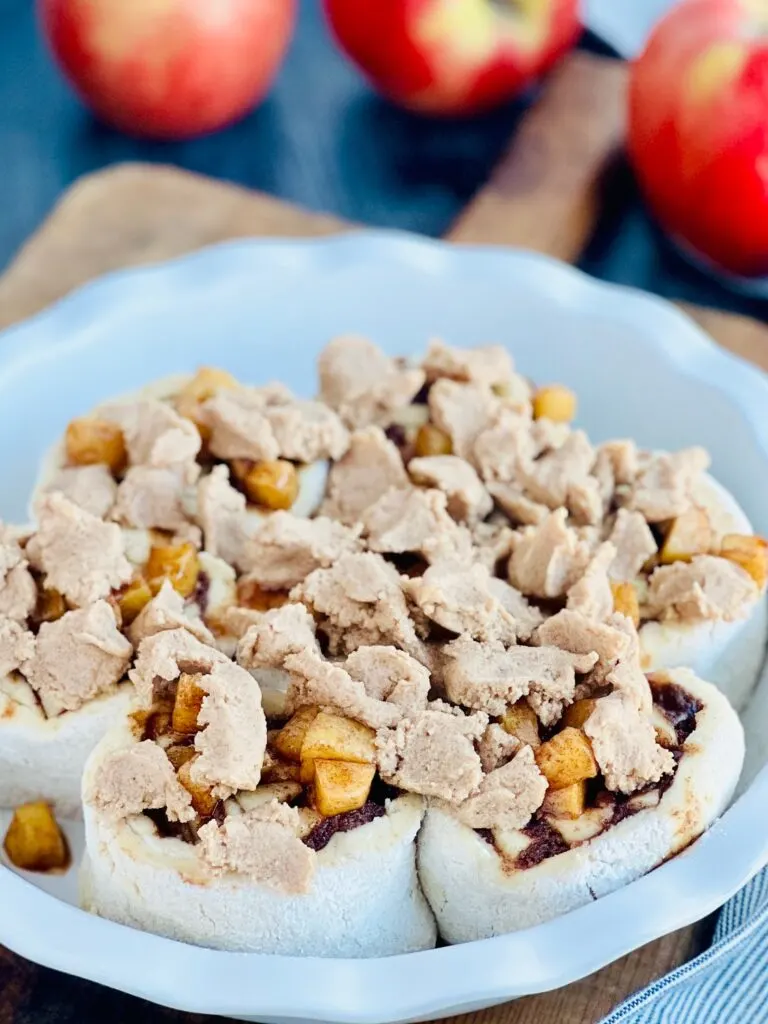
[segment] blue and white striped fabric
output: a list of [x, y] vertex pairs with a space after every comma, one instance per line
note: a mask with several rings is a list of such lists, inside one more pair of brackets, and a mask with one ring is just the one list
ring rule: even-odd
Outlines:
[[602, 1024], [768, 1024], [768, 868], [734, 897], [722, 910], [710, 948], [698, 957], [622, 1003]]

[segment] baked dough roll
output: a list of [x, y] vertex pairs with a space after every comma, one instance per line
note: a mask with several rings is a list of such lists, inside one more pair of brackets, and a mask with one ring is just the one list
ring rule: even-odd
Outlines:
[[[678, 615], [668, 621], [646, 621], [639, 631], [644, 668], [649, 671], [684, 665], [719, 687], [738, 711], [744, 708], [755, 686], [763, 662], [768, 635], [768, 608], [764, 584], [732, 609], [732, 617], [684, 618]], [[750, 521], [733, 496], [709, 475], [703, 475], [694, 487], [694, 496], [697, 506], [705, 510], [712, 528], [714, 546], [718, 547], [726, 536], [752, 537], [753, 531]]]
[[683, 668], [655, 676], [654, 699], [658, 725], [678, 761], [673, 775], [624, 797], [603, 790], [577, 818], [547, 814], [547, 803], [525, 829], [481, 833], [463, 824], [446, 809], [429, 808], [419, 837], [418, 860], [421, 883], [436, 916], [441, 936], [451, 943], [471, 941], [534, 926], [599, 898], [636, 879], [682, 850], [703, 833], [726, 807], [737, 783], [744, 758], [743, 730], [735, 712], [720, 691]]
[[81, 816], [81, 786], [84, 767], [90, 755], [111, 726], [126, 714], [132, 698], [131, 687], [125, 683], [95, 698], [76, 711], [64, 713], [52, 718], [47, 718], [30, 685], [18, 675], [0, 680], [0, 807], [14, 808], [26, 803], [43, 800], [52, 804], [59, 818], [77, 818]]
[[[210, 948], [289, 955], [368, 957], [432, 948], [437, 928], [417, 881], [414, 840], [424, 815], [421, 797], [369, 791], [376, 769], [363, 759], [373, 752], [373, 732], [333, 714], [320, 719], [314, 733], [326, 759], [300, 762], [288, 758], [319, 710], [302, 709], [286, 727], [277, 752], [268, 752], [259, 687], [250, 674], [187, 635], [168, 632], [144, 642], [134, 674], [140, 710], [105, 737], [87, 765], [83, 785], [87, 855], [82, 874], [82, 902], [85, 909], [121, 923]], [[169, 725], [157, 728], [157, 692], [172, 703]], [[314, 771], [315, 808], [308, 805], [308, 789], [299, 779]], [[198, 722], [176, 729], [194, 707], [199, 707]], [[357, 757], [356, 763], [334, 759], [334, 751]], [[190, 678], [198, 691], [190, 700]]]

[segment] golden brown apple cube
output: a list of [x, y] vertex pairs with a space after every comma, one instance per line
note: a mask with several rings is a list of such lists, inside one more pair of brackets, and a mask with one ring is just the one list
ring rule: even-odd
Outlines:
[[730, 534], [723, 537], [720, 553], [722, 557], [727, 559], [742, 567], [754, 580], [758, 587], [763, 588], [768, 580], [768, 542], [761, 537], [746, 535]]
[[18, 807], [14, 813], [4, 841], [5, 852], [13, 865], [24, 870], [42, 872], [66, 869], [69, 865], [70, 857], [66, 840], [55, 818], [51, 808], [46, 802], [36, 802]]
[[310, 785], [314, 782], [315, 776], [315, 759], [307, 758], [302, 760], [300, 765], [299, 780], [303, 785]]
[[505, 731], [519, 739], [522, 743], [527, 744], [536, 749], [540, 744], [538, 719], [535, 712], [525, 701], [521, 700], [509, 708], [502, 717], [501, 724]]
[[172, 711], [162, 706], [152, 710], [146, 718], [144, 733], [144, 739], [156, 740], [166, 735], [171, 731], [172, 723]]
[[295, 465], [287, 460], [277, 460], [256, 462], [244, 477], [242, 483], [248, 499], [253, 503], [269, 510], [286, 510], [291, 508], [295, 502], [299, 492], [299, 478]]
[[144, 576], [139, 576], [130, 582], [116, 594], [116, 603], [121, 616], [122, 624], [126, 626], [131, 624], [153, 597], [153, 593]]
[[201, 676], [197, 674], [182, 673], [179, 678], [173, 710], [172, 725], [174, 731], [189, 734], [198, 732], [198, 717], [204, 700], [207, 695], [205, 690], [200, 686]]
[[253, 581], [242, 579], [237, 583], [237, 606], [263, 612], [284, 606], [289, 601], [289, 592], [284, 590], [268, 591], [263, 589]]
[[575, 819], [581, 816], [585, 809], [586, 795], [586, 781], [582, 780], [560, 789], [548, 790], [541, 810], [546, 814], [556, 818], [566, 818]]
[[60, 592], [56, 590], [47, 588], [39, 591], [35, 610], [33, 615], [34, 621], [39, 624], [56, 621], [64, 615], [68, 609], [64, 598]]
[[174, 744], [166, 748], [165, 752], [175, 771], [178, 771], [185, 764], [190, 761], [197, 755], [194, 746], [188, 745]]
[[453, 450], [452, 440], [444, 431], [430, 423], [425, 423], [418, 430], [414, 443], [414, 450], [417, 457], [426, 457], [452, 454]]
[[320, 711], [316, 706], [307, 706], [299, 709], [279, 732], [274, 741], [274, 750], [282, 757], [290, 761], [300, 762], [302, 748], [307, 730]]
[[218, 802], [217, 798], [212, 794], [211, 790], [192, 779], [191, 773], [198, 755], [196, 755], [182, 764], [177, 773], [177, 777], [182, 786], [189, 792], [194, 810], [202, 817], [210, 817], [213, 813]]
[[533, 400], [533, 413], [535, 419], [546, 418], [554, 422], [569, 423], [575, 418], [577, 409], [577, 399], [575, 393], [563, 385], [556, 384], [541, 387], [535, 392]]
[[331, 816], [358, 809], [366, 803], [376, 770], [374, 765], [325, 759], [317, 759], [315, 765], [314, 798], [316, 810], [325, 817]]
[[540, 746], [535, 755], [537, 764], [553, 790], [562, 789], [575, 783], [598, 776], [598, 767], [589, 740], [583, 732], [573, 727], [567, 727]]
[[119, 426], [108, 421], [90, 417], [72, 420], [66, 429], [65, 444], [67, 463], [72, 466], [84, 466], [106, 463], [113, 475], [118, 475], [125, 469], [127, 462], [127, 455], [123, 433]]
[[375, 731], [364, 725], [343, 716], [320, 711], [310, 724], [305, 735], [301, 753], [301, 761], [322, 758], [365, 763], [372, 763], [375, 758]]
[[201, 405], [221, 390], [235, 388], [239, 386], [237, 379], [227, 371], [213, 367], [201, 367], [176, 395], [175, 402], [176, 409], [180, 415], [193, 421], [198, 425]]
[[677, 561], [689, 561], [697, 555], [706, 554], [713, 548], [714, 534], [709, 517], [705, 509], [693, 507], [672, 521], [659, 555], [660, 564], [670, 564]]
[[620, 582], [618, 583], [611, 583], [614, 611], [627, 617], [638, 627], [640, 622], [640, 610], [637, 590], [632, 582]]
[[156, 594], [161, 588], [164, 580], [168, 580], [176, 591], [184, 598], [191, 596], [197, 584], [199, 573], [199, 562], [197, 548], [190, 542], [183, 542], [176, 545], [156, 545], [152, 547], [145, 571], [151, 591]]
[[585, 698], [574, 702], [565, 711], [562, 722], [564, 726], [581, 729], [592, 714], [596, 706], [596, 700], [591, 698]]

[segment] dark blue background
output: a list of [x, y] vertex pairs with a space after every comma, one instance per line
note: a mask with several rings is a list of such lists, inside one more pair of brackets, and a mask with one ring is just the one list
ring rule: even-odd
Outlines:
[[[439, 236], [486, 178], [508, 141], [522, 110], [517, 104], [472, 122], [448, 124], [412, 117], [375, 98], [333, 46], [324, 25], [318, 0], [300, 0], [301, 14], [296, 38], [269, 100], [243, 122], [215, 136], [179, 145], [138, 142], [97, 124], [73, 97], [50, 59], [36, 30], [33, 0], [0, 0], [0, 267], [4, 266], [28, 234], [40, 223], [63, 189], [81, 174], [115, 162], [137, 159], [170, 163], [270, 192], [311, 207], [373, 225], [402, 228]], [[626, 173], [581, 264], [590, 272], [609, 280], [636, 285], [663, 295], [739, 310], [766, 320], [768, 303], [738, 298], [687, 266], [659, 237], [640, 204], [631, 176]], [[594, 40], [585, 39], [585, 45], [600, 49]]]

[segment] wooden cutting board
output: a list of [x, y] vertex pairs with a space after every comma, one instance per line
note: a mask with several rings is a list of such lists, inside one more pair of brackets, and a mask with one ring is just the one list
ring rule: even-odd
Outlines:
[[[125, 165], [84, 178], [68, 192], [39, 231], [28, 241], [0, 281], [0, 327], [35, 313], [75, 287], [108, 270], [163, 260], [224, 239], [257, 235], [318, 236], [353, 229], [335, 218], [309, 213], [262, 195], [169, 168]], [[455, 242], [492, 243], [524, 246], [571, 261], [578, 258], [591, 234], [600, 211], [603, 175], [621, 141], [626, 71], [620, 63], [578, 53], [565, 62], [523, 124], [491, 180], [458, 220], [448, 237]], [[581, 982], [554, 993], [525, 999], [463, 1018], [476, 1024], [593, 1024], [629, 994], [693, 956], [706, 943], [708, 924], [663, 938]], [[34, 993], [46, 989], [46, 1019], [85, 1022], [140, 1017], [146, 1023], [193, 1020], [185, 1015], [143, 1006], [130, 998], [96, 989], [87, 983], [61, 979], [0, 949], [0, 1024], [19, 1024], [27, 1018], [24, 1008]], [[755, 321], [692, 307], [689, 311], [722, 345], [768, 369], [768, 329]], [[57, 998], [68, 1008], [57, 1014]]]

